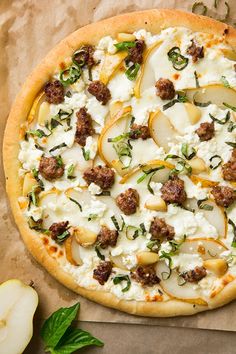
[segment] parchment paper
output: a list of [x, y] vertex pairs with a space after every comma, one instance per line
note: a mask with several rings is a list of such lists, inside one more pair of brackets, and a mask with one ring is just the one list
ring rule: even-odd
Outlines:
[[[0, 92], [0, 110], [1, 114], [0, 127], [1, 141], [3, 136], [4, 127], [12, 102], [25, 78], [36, 64], [40, 61], [55, 44], [69, 33], [86, 24], [95, 21], [121, 13], [150, 8], [157, 8], [166, 7], [190, 10], [194, 1], [174, 0], [165, 1], [159, 0], [122, 1], [108, 0], [73, 0], [69, 1], [57, 0], [17, 0], [13, 1], [1, 0], [0, 5], [0, 75], [1, 79]], [[39, 295], [40, 303], [36, 316], [39, 319], [45, 318], [60, 306], [69, 306], [77, 301], [81, 302], [80, 320], [87, 321], [130, 323], [179, 327], [186, 327], [236, 331], [236, 302], [218, 310], [189, 317], [183, 317], [168, 319], [154, 319], [131, 316], [111, 309], [106, 308], [82, 298], [68, 290], [51, 277], [43, 268], [39, 266], [25, 248], [15, 224], [4, 191], [4, 177], [1, 163], [0, 180], [0, 207], [1, 227], [0, 256], [1, 261], [0, 274], [0, 283], [10, 278], [18, 278], [28, 283], [33, 280]], [[233, 15], [236, 8], [235, 0], [228, 0], [231, 10], [231, 23], [233, 23]], [[213, 8], [213, 0], [204, 1], [212, 9], [208, 14], [216, 16], [216, 12]], [[217, 17], [225, 13], [224, 0]]]

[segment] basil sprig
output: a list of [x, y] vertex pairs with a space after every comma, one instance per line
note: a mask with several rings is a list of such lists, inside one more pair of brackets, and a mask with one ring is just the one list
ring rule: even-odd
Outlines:
[[184, 69], [188, 64], [189, 60], [188, 58], [183, 56], [180, 51], [180, 48], [176, 46], [175, 46], [168, 51], [167, 56], [168, 54], [168, 59], [172, 62], [173, 68], [178, 71], [180, 71]]
[[84, 146], [83, 148], [82, 146], [82, 153], [85, 161], [89, 161], [90, 159], [90, 150], [85, 150]]
[[94, 337], [88, 332], [82, 330], [71, 326], [72, 321], [76, 319], [80, 306], [80, 304], [78, 303], [68, 308], [61, 308], [52, 314], [44, 323], [40, 333], [43, 340], [45, 344], [45, 351], [54, 354], [70, 354], [81, 348], [91, 345], [99, 346], [100, 347], [104, 345], [104, 343], [98, 339]]
[[119, 274], [113, 278], [113, 282], [115, 285], [119, 284], [124, 281], [128, 282], [127, 283], [126, 285], [122, 290], [122, 292], [126, 292], [130, 289], [131, 283], [131, 281], [128, 275], [125, 275]]

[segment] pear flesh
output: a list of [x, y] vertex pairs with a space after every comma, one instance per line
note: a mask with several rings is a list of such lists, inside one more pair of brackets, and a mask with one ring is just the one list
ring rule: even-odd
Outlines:
[[35, 290], [31, 287], [26, 285], [20, 281], [15, 279], [13, 279], [5, 282], [0, 285], [0, 353], [5, 354], [22, 354], [31, 339], [33, 332], [33, 317], [38, 304], [38, 296]]

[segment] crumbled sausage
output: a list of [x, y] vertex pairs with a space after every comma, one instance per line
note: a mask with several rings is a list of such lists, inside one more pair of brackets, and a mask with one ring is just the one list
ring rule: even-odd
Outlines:
[[192, 270], [191, 270], [181, 273], [181, 275], [185, 280], [187, 282], [197, 282], [204, 278], [205, 277], [207, 273], [205, 268], [202, 265], [201, 267], [197, 266]]
[[56, 157], [43, 157], [45, 156], [41, 157], [39, 167], [39, 171], [40, 173], [45, 179], [50, 181], [61, 177], [64, 173], [64, 164], [60, 162], [60, 164], [58, 161]]
[[46, 101], [52, 104], [58, 104], [63, 102], [64, 100], [64, 88], [62, 84], [59, 80], [55, 80], [50, 82], [50, 81], [46, 83], [44, 87], [45, 96]]
[[195, 131], [196, 133], [199, 137], [200, 141], [207, 141], [213, 138], [215, 132], [214, 123], [215, 122], [208, 123], [210, 122], [203, 122], [205, 123], [201, 123], [198, 129]]
[[138, 192], [134, 189], [130, 188], [129, 187], [126, 191], [120, 194], [116, 197], [116, 203], [121, 210], [125, 215], [130, 215], [135, 213], [137, 208], [139, 205], [139, 196]]
[[108, 247], [109, 246], [113, 247], [116, 245], [118, 236], [118, 231], [116, 230], [111, 230], [106, 226], [102, 226], [100, 231], [97, 237], [97, 242], [99, 243], [100, 247], [104, 249]]
[[165, 182], [161, 188], [162, 198], [165, 202], [170, 203], [174, 203], [181, 204], [185, 201], [187, 197], [186, 193], [184, 189], [184, 181], [179, 178], [178, 176], [174, 175], [166, 182]]
[[229, 161], [222, 166], [222, 171], [224, 180], [229, 181], [236, 181], [236, 149], [234, 149], [232, 153], [232, 155]]
[[93, 81], [89, 84], [88, 88], [88, 92], [94, 96], [95, 96], [98, 101], [102, 102], [103, 106], [104, 105], [110, 100], [111, 96], [110, 90], [108, 88], [105, 84], [98, 80], [97, 81]]
[[192, 42], [189, 48], [187, 49], [187, 53], [192, 56], [192, 59], [194, 63], [198, 61], [198, 59], [203, 58], [204, 58], [204, 47], [202, 46], [197, 46], [195, 41], [193, 40], [190, 41]]
[[175, 94], [175, 90], [173, 82], [168, 79], [161, 78], [156, 82], [155, 86], [157, 90], [156, 93], [162, 100], [170, 100], [174, 98]]
[[150, 136], [149, 127], [144, 125], [132, 124], [130, 130], [129, 137], [134, 140], [140, 138], [143, 140], [147, 140], [146, 139], [150, 138]]
[[154, 217], [154, 218], [151, 223], [149, 231], [151, 234], [151, 240], [159, 240], [161, 243], [164, 239], [171, 240], [174, 238], [175, 233], [174, 228], [170, 225], [167, 224], [163, 218]]
[[212, 193], [217, 204], [218, 205], [226, 208], [230, 206], [236, 199], [236, 194], [233, 188], [226, 186], [216, 186], [212, 188]]
[[131, 273], [131, 276], [132, 278], [143, 286], [152, 286], [159, 283], [160, 281], [160, 280], [156, 274], [156, 271], [153, 265], [148, 265], [150, 266], [138, 266], [135, 270], [135, 271]]
[[77, 64], [82, 66], [87, 65], [90, 69], [95, 63], [93, 56], [95, 50], [94, 46], [89, 45], [85, 45], [75, 54], [74, 55], [74, 60]]
[[96, 132], [95, 131], [92, 125], [92, 119], [91, 115], [87, 112], [86, 108], [82, 107], [76, 114], [77, 118], [77, 124], [76, 128], [75, 141], [82, 146], [85, 146], [87, 137], [92, 135]]
[[88, 168], [84, 173], [83, 177], [89, 186], [92, 182], [93, 183], [97, 184], [102, 190], [110, 189], [114, 183], [115, 179], [115, 175], [114, 171], [111, 168], [104, 166], [99, 165], [93, 168]]
[[112, 269], [112, 263], [109, 261], [102, 261], [104, 262], [100, 262], [96, 269], [93, 270], [93, 278], [97, 280], [101, 285], [105, 285], [104, 284], [108, 279], [111, 273]]
[[54, 223], [50, 226], [49, 230], [51, 234], [51, 238], [55, 240], [58, 236], [62, 234], [67, 230], [69, 223], [68, 221], [64, 221], [62, 222]]
[[135, 63], [142, 64], [143, 60], [143, 52], [145, 48], [145, 42], [142, 40], [135, 40], [135, 46], [128, 49], [128, 56], [126, 60], [126, 62], [130, 62]]

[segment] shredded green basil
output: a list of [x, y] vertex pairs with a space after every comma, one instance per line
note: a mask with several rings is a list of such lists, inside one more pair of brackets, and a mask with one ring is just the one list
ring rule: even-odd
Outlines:
[[113, 215], [111, 218], [112, 221], [117, 231], [123, 231], [124, 227], [125, 227], [125, 223], [123, 218], [121, 215], [122, 220], [122, 224], [121, 227], [120, 227], [118, 222], [115, 216]]
[[64, 165], [63, 162], [61, 155], [59, 155], [55, 157], [57, 161], [58, 166], [62, 167]]
[[85, 150], [84, 146], [83, 148], [82, 146], [82, 151], [85, 162], [86, 161], [90, 160], [90, 150]]
[[65, 147], [67, 147], [67, 144], [63, 142], [63, 143], [60, 144], [50, 149], [49, 152], [52, 152], [58, 149]]
[[111, 195], [110, 191], [104, 190], [102, 191], [101, 192], [101, 193], [95, 195], [98, 196], [110, 196]]
[[117, 136], [113, 138], [108, 138], [107, 141], [110, 142], [118, 142], [124, 139], [129, 137], [130, 135], [130, 133], [128, 132], [126, 133], [124, 133]]
[[56, 241], [59, 243], [63, 243], [70, 235], [70, 234], [69, 230], [64, 231], [60, 236], [59, 234], [56, 238]]
[[223, 105], [228, 108], [234, 111], [235, 113], [236, 111], [236, 107], [224, 102], [223, 101]]
[[82, 207], [80, 203], [76, 200], [70, 197], [69, 196], [69, 200], [70, 200], [78, 206], [81, 212], [82, 212]]
[[234, 148], [236, 148], [236, 142], [225, 142], [226, 144]]
[[73, 176], [73, 174], [75, 169], [75, 165], [73, 164], [71, 164], [68, 169], [67, 172], [67, 178], [70, 179], [74, 179], [77, 177]]
[[164, 105], [163, 104], [162, 110], [164, 111], [173, 106], [174, 104], [179, 103], [183, 103], [188, 102], [188, 99], [185, 92], [183, 91], [176, 91], [177, 97], [172, 100]]
[[105, 260], [105, 256], [101, 253], [100, 249], [100, 245], [98, 243], [95, 247], [95, 251], [97, 255], [101, 260]]
[[192, 167], [183, 160], [179, 160], [181, 161], [178, 161], [174, 169], [171, 170], [171, 175], [176, 174], [185, 173], [189, 175], [192, 173]]
[[38, 183], [42, 191], [43, 189], [44, 191], [44, 186], [43, 182], [39, 177], [39, 171], [34, 168], [33, 167], [32, 172], [33, 176]]
[[181, 147], [181, 152], [183, 155], [187, 160], [191, 160], [196, 154], [196, 150], [188, 145], [187, 143], [183, 143]]
[[138, 72], [140, 68], [140, 64], [136, 63], [133, 64], [133, 65], [128, 68], [125, 72], [126, 77], [130, 80], [132, 81], [136, 79]]
[[158, 252], [160, 248], [161, 244], [159, 240], [151, 240], [147, 243], [146, 247], [152, 251], [153, 252], [159, 253]]
[[236, 128], [236, 124], [231, 121], [230, 120], [227, 130], [229, 131], [227, 132], [231, 132]]
[[[211, 163], [209, 167], [214, 170], [220, 166], [223, 161], [222, 157], [218, 155], [213, 155], [215, 156], [212, 156], [209, 160]], [[213, 161], [216, 160], [215, 162]]]
[[[132, 151], [132, 146], [129, 141], [122, 141], [121, 139], [121, 141], [117, 143], [112, 145], [116, 152], [118, 156], [119, 160], [124, 166], [122, 169], [125, 169], [129, 167], [132, 161], [132, 156], [131, 149]], [[128, 163], [125, 164], [125, 159], [128, 159]]]
[[186, 284], [186, 280], [184, 278], [182, 274], [179, 274], [178, 276], [178, 280], [177, 281], [179, 286], [182, 286]]
[[116, 275], [113, 279], [113, 283], [116, 285], [122, 282], [122, 281], [126, 281], [127, 282], [126, 286], [122, 289], [122, 292], [126, 292], [130, 289], [131, 283], [131, 281], [128, 275], [125, 275], [120, 274]]
[[30, 130], [26, 132], [26, 134], [36, 136], [39, 138], [46, 137], [47, 137], [51, 134], [47, 135], [42, 129], [38, 129], [36, 130]]
[[196, 85], [196, 88], [199, 88], [200, 86], [197, 72], [195, 70], [194, 72], [195, 81]]
[[189, 60], [188, 58], [183, 56], [180, 52], [180, 48], [175, 46], [168, 51], [167, 56], [168, 54], [168, 58], [172, 63], [172, 65], [174, 69], [180, 71], [184, 69], [188, 64]]
[[204, 203], [207, 199], [208, 201], [208, 198], [204, 198], [204, 199], [199, 200], [198, 199], [197, 204], [200, 210], [201, 209], [211, 211], [213, 210], [213, 206], [208, 204]]
[[223, 84], [226, 88], [230, 88], [231, 87], [228, 81], [225, 76], [221, 76], [221, 79], [220, 79]]
[[149, 168], [151, 169], [144, 171], [146, 170], [142, 170], [143, 174], [144, 175], [141, 175], [137, 180], [138, 185], [140, 183], [144, 180], [145, 180], [147, 176], [153, 173], [155, 173], [160, 170], [165, 168], [165, 166], [163, 165], [161, 165], [155, 168]]
[[225, 117], [226, 118], [220, 119], [218, 119], [211, 114], [209, 113], [210, 118], [215, 122], [217, 122], [219, 124], [223, 125], [229, 121], [230, 117], [230, 112], [228, 111]]
[[195, 96], [196, 98], [197, 93], [197, 91], [194, 95], [193, 100], [194, 105], [200, 107], [204, 108], [205, 107], [209, 106], [209, 105], [213, 103], [210, 101], [206, 102], [202, 102], [196, 101]]
[[89, 213], [88, 220], [89, 221], [94, 220], [98, 218], [98, 215], [93, 213], [91, 213], [90, 215]]
[[118, 43], [114, 44], [114, 45], [117, 49], [117, 51], [129, 50], [127, 49], [132, 48], [136, 46], [136, 45], [135, 41], [125, 41]]
[[231, 245], [232, 247], [236, 248], [236, 226], [232, 220], [230, 219], [228, 219], [228, 223], [232, 226], [233, 230], [234, 237], [233, 238]]

